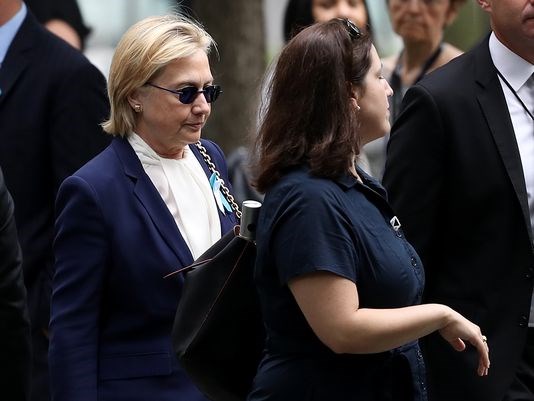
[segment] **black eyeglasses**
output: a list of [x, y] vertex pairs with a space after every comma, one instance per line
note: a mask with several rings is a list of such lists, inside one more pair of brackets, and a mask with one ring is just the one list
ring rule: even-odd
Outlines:
[[355, 23], [350, 20], [346, 18], [337, 18], [337, 20], [341, 21], [344, 25], [352, 39], [356, 39], [360, 38], [363, 34], [361, 30]]
[[219, 96], [222, 92], [221, 86], [217, 85], [211, 85], [207, 86], [200, 90], [196, 87], [192, 86], [185, 87], [181, 89], [177, 90], [170, 89], [159, 86], [149, 82], [146, 85], [166, 91], [178, 96], [179, 101], [184, 104], [191, 104], [195, 100], [198, 95], [202, 93], [205, 98], [207, 103], [213, 103]]

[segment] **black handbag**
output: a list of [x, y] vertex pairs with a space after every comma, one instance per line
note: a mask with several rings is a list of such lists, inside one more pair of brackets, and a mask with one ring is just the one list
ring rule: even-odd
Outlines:
[[[244, 401], [250, 390], [264, 346], [264, 331], [260, 308], [253, 280], [253, 269], [255, 261], [256, 249], [254, 241], [255, 222], [261, 203], [254, 201], [244, 201], [242, 215], [226, 187], [223, 192], [241, 220], [241, 226], [228, 233], [213, 245], [191, 265], [180, 271], [186, 272], [182, 293], [176, 313], [172, 334], [172, 338], [174, 350], [181, 364], [192, 380], [207, 397], [215, 401]], [[218, 174], [205, 150], [203, 155], [211, 171]]]

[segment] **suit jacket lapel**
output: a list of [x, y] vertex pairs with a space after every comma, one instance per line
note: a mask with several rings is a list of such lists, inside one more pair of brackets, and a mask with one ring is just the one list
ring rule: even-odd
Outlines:
[[[41, 28], [29, 11], [27, 15], [14, 38], [9, 48], [0, 70], [0, 107], [10, 91], [13, 87], [18, 78], [27, 67], [31, 60], [31, 48], [36, 45], [33, 38], [35, 30]], [[26, 94], [31, 97], [31, 93]]]
[[194, 262], [190, 251], [179, 230], [172, 216], [160, 195], [145, 172], [141, 163], [127, 140], [123, 138], [115, 138], [112, 144], [124, 167], [125, 174], [130, 177], [134, 185], [133, 192], [145, 209], [164, 240], [177, 256], [183, 266], [187, 266]]
[[505, 167], [519, 201], [531, 241], [533, 236], [531, 228], [527, 194], [524, 179], [524, 173], [512, 123], [504, 95], [490, 54], [487, 39], [479, 45], [475, 56], [476, 78], [479, 88], [477, 98]]

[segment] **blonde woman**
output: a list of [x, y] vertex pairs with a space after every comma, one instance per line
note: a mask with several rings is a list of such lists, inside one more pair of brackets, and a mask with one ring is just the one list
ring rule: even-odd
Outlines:
[[202, 129], [221, 90], [214, 82], [207, 55], [214, 41], [200, 26], [179, 16], [164, 16], [145, 19], [129, 29], [119, 43], [112, 62], [108, 88], [111, 105], [111, 117], [103, 125], [105, 130], [115, 137], [110, 146], [63, 183], [58, 194], [55, 247], [56, 261], [52, 295], [50, 365], [53, 400], [58, 401], [157, 401], [205, 400], [178, 364], [172, 350], [170, 333], [183, 282], [179, 274], [164, 278], [168, 273], [188, 265], [235, 224], [235, 216], [221, 200], [218, 179], [211, 175], [203, 158], [194, 144], [200, 142], [226, 180], [226, 167], [222, 152], [214, 143], [200, 139]]

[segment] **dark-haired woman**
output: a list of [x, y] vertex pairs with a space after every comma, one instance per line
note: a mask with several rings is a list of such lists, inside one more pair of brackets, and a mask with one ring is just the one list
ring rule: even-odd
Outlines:
[[[284, 18], [283, 28], [284, 38], [286, 42], [290, 40], [292, 36], [302, 29], [316, 22], [325, 22], [333, 18], [346, 18], [354, 22], [359, 26], [365, 27], [370, 31], [370, 21], [365, 0], [289, 0], [286, 7]], [[243, 146], [238, 148], [229, 155], [227, 160], [230, 181], [232, 182], [234, 193], [237, 199], [241, 201], [248, 199], [262, 200], [263, 196], [254, 189], [250, 184], [249, 154], [247, 148]], [[363, 160], [359, 159], [359, 163], [367, 167], [369, 164], [366, 158]], [[265, 80], [268, 82], [272, 70], [270, 68]], [[259, 113], [262, 114], [263, 110], [262, 108]]]
[[379, 57], [369, 37], [348, 20], [333, 20], [306, 28], [294, 37], [282, 51], [271, 82], [269, 102], [256, 143], [256, 186], [266, 195], [258, 221], [256, 279], [267, 335], [265, 352], [257, 373], [248, 401], [297, 400], [370, 401], [385, 400], [426, 401], [425, 370], [417, 339], [437, 330], [459, 352], [471, 344], [479, 354], [473, 361], [479, 375], [486, 375], [489, 367], [488, 348], [480, 328], [445, 305], [437, 304], [419, 305], [424, 283], [424, 273], [419, 258], [404, 236], [399, 222], [388, 205], [384, 189], [354, 164], [362, 145], [382, 135], [390, 129], [388, 103], [392, 90], [382, 75]]

